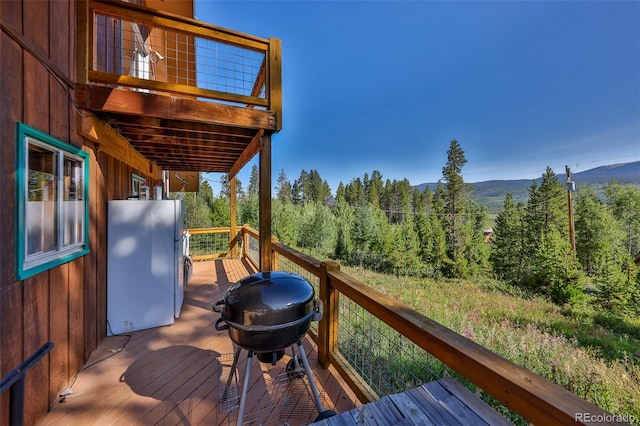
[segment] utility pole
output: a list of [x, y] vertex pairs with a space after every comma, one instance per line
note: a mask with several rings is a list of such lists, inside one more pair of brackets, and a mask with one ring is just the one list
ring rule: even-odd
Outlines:
[[571, 249], [575, 259], [576, 252], [575, 233], [574, 224], [573, 205], [572, 194], [576, 189], [575, 183], [571, 179], [571, 171], [568, 165], [566, 168], [567, 180], [566, 184], [568, 196], [568, 203], [569, 225], [569, 234]]

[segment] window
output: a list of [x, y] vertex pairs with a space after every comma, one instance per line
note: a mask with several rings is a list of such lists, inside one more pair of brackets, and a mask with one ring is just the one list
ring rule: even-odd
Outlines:
[[146, 185], [146, 180], [142, 177], [133, 173], [132, 174], [132, 188], [131, 195], [134, 196], [140, 196], [141, 198], [141, 190], [142, 186]]
[[88, 253], [88, 155], [83, 151], [28, 126], [18, 122], [17, 135], [18, 169], [16, 177], [17, 187], [16, 255], [17, 262], [16, 275], [21, 280]]

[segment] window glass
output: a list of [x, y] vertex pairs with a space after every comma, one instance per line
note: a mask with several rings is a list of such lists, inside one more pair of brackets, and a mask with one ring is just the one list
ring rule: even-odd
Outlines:
[[50, 252], [56, 249], [56, 175], [57, 153], [37, 145], [33, 140], [29, 138], [28, 153], [28, 197], [26, 213], [27, 255]]
[[63, 192], [64, 196], [63, 209], [63, 245], [67, 246], [83, 242], [84, 217], [83, 172], [82, 161], [65, 155], [63, 162]]

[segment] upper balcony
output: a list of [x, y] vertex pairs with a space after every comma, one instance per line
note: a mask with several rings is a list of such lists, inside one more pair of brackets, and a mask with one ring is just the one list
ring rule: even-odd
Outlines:
[[275, 38], [265, 39], [211, 25], [194, 19], [121, 2], [79, 1], [79, 13], [77, 106], [91, 111], [114, 127], [139, 152], [163, 170], [220, 172], [235, 175], [260, 149], [260, 135], [278, 132], [282, 127], [281, 42]]

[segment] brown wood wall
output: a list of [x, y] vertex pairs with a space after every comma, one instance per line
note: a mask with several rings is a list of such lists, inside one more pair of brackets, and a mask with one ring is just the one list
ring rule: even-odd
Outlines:
[[[56, 79], [42, 62], [52, 64], [72, 82], [76, 80], [76, 2], [72, 0], [42, 1], [0, 1], [0, 17], [2, 24], [19, 34], [22, 41], [41, 53], [43, 58], [38, 59], [10, 36], [8, 30], [0, 32], [0, 378], [4, 376], [45, 343], [52, 340], [55, 348], [27, 374], [25, 396], [25, 424], [36, 424], [46, 413], [61, 391], [67, 388], [90, 354], [106, 335], [106, 218], [107, 199], [123, 199], [130, 193], [132, 173], [151, 179], [144, 171], [137, 170], [101, 152], [95, 144], [76, 133], [78, 114], [69, 100], [75, 98], [73, 89], [69, 90]], [[89, 236], [90, 254], [22, 281], [15, 281], [15, 224], [16, 122], [22, 122], [72, 145], [83, 148], [90, 156]], [[0, 396], [0, 425], [8, 424], [9, 391]]]

